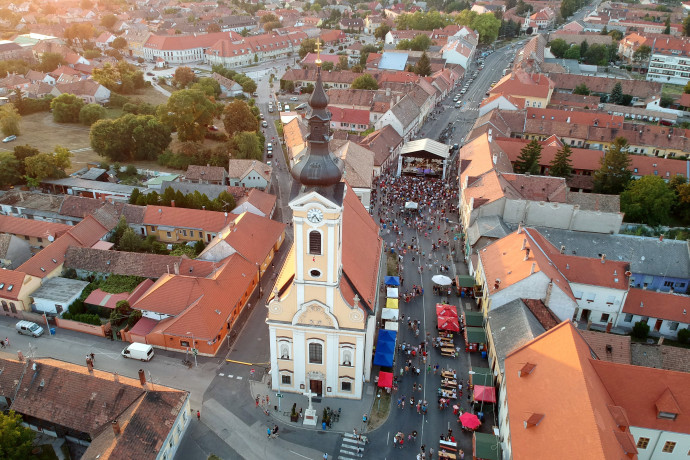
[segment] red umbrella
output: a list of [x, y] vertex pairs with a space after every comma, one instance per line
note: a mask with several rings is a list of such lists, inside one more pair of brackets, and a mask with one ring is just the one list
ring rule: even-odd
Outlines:
[[459, 418], [459, 422], [465, 427], [473, 430], [477, 428], [482, 424], [476, 415], [469, 412], [464, 412]]
[[438, 320], [438, 329], [441, 330], [459, 332], [460, 329], [457, 317], [456, 318], [440, 316], [436, 319]]

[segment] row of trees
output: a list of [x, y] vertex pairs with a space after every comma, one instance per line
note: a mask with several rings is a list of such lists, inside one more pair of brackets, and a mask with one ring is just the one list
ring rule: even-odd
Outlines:
[[249, 94], [254, 93], [257, 89], [257, 85], [255, 81], [243, 74], [232, 70], [231, 69], [227, 69], [220, 65], [212, 65], [212, 71], [232, 80], [238, 83], [242, 88], [244, 92]]
[[176, 191], [171, 187], [167, 187], [162, 195], [154, 191], [147, 194], [142, 194], [139, 189], [135, 189], [130, 197], [129, 203], [142, 206], [147, 205], [170, 206], [174, 202], [175, 207], [191, 209], [203, 209], [215, 211], [224, 211], [229, 212], [236, 207], [234, 196], [226, 191], [221, 192], [215, 199], [211, 200], [208, 196], [197, 191], [189, 194], [183, 194], [180, 190]]
[[589, 45], [587, 40], [583, 40], [579, 45], [569, 44], [563, 39], [558, 38], [550, 42], [550, 48], [555, 57], [560, 58], [580, 60], [586, 64], [605, 66], [611, 61], [615, 60], [617, 56], [617, 49], [615, 45], [609, 45], [595, 44]]
[[26, 182], [34, 186], [44, 179], [66, 177], [65, 169], [70, 168], [72, 154], [65, 148], [58, 145], [52, 153], [42, 153], [37, 149], [28, 145], [19, 145], [14, 147], [14, 152], [0, 151], [0, 186], [10, 186]]
[[[478, 32], [480, 43], [489, 44], [494, 42], [498, 38], [502, 23], [501, 19], [492, 13], [478, 14], [468, 8], [464, 9], [454, 16], [439, 13], [438, 11], [431, 11], [427, 13], [423, 13], [418, 11], [412, 14], [405, 14], [401, 15], [396, 18], [396, 27], [400, 30], [431, 30], [444, 27], [453, 23], [466, 26]], [[390, 29], [386, 29], [378, 28], [375, 32], [376, 37], [382, 39]], [[405, 47], [400, 49], [427, 50], [430, 43], [430, 38], [429, 43], [424, 48], [417, 47], [413, 48]]]

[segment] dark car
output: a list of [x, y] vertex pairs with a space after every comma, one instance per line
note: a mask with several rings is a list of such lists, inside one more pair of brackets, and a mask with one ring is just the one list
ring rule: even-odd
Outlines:
[[149, 76], [154, 76], [154, 73], [150, 72], [147, 72], [146, 75]]

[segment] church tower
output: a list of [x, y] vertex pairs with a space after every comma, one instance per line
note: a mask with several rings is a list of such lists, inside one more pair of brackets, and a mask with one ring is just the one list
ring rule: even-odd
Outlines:
[[[309, 100], [307, 152], [291, 171], [293, 183], [289, 205], [293, 213], [293, 246], [277, 280], [273, 294], [269, 299], [267, 321], [270, 337], [272, 388], [278, 392], [287, 391], [359, 399], [362, 393], [363, 381], [369, 378], [371, 363], [371, 340], [366, 337], [373, 334], [375, 323], [371, 314], [377, 292], [365, 294], [356, 287], [362, 283], [352, 281], [344, 271], [344, 215], [363, 207], [352, 191], [348, 192], [346, 183], [342, 181], [343, 162], [330, 151], [328, 99], [323, 87], [321, 75], [321, 61], [317, 58], [317, 74], [315, 88]], [[367, 237], [369, 241], [379, 241], [378, 235], [369, 233]]]

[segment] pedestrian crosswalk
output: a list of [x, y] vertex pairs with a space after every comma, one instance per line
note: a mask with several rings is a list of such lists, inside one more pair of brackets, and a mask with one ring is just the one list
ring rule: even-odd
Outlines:
[[363, 457], [363, 454], [365, 446], [365, 440], [360, 440], [354, 435], [350, 433], [345, 433], [342, 441], [339, 455], [337, 459], [346, 460], [352, 460]]
[[479, 110], [479, 108], [475, 107], [467, 107], [465, 106], [460, 109], [461, 112], [475, 112]]

